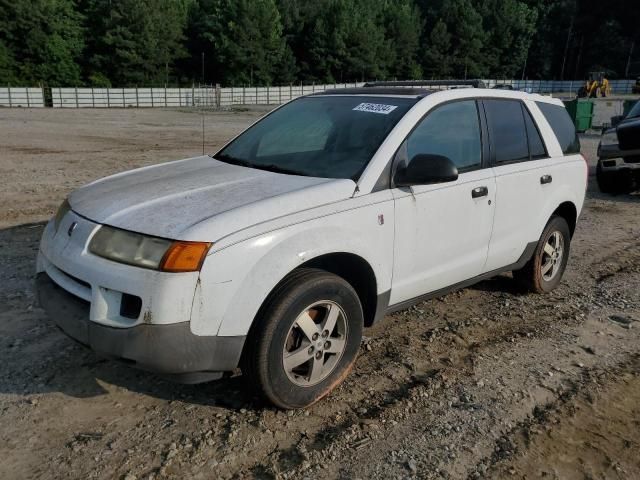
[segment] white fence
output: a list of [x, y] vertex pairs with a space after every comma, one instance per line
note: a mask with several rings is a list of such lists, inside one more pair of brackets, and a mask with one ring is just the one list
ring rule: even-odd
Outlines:
[[44, 97], [42, 88], [7, 87], [0, 87], [0, 107], [44, 107]]
[[[341, 84], [298, 85], [267, 87], [228, 87], [202, 86], [187, 88], [51, 88], [50, 93], [45, 88], [0, 88], [0, 107], [45, 107], [45, 91], [48, 95], [47, 105], [57, 108], [96, 108], [161, 107], [209, 107], [222, 108], [234, 105], [277, 105], [303, 95], [327, 90], [362, 86], [364, 83], [345, 83]], [[515, 89], [533, 93], [554, 94], [575, 94], [584, 83], [582, 80], [562, 81], [513, 80], [488, 79], [483, 81], [489, 89], [497, 85], [510, 85]], [[612, 94], [631, 94], [635, 80], [615, 80], [610, 82]]]
[[212, 107], [228, 107], [234, 105], [262, 104], [266, 105], [279, 104], [300, 96], [333, 88], [344, 88], [364, 85], [362, 82], [352, 84], [308, 85], [297, 85], [274, 87], [234, 87], [222, 88], [213, 86], [184, 88], [51, 88], [52, 106], [58, 108], [163, 107], [201, 106]]

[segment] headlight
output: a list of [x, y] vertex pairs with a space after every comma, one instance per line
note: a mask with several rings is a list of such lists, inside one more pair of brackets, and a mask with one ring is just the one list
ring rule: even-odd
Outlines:
[[62, 220], [67, 213], [71, 210], [70, 205], [67, 199], [65, 199], [58, 209], [55, 215], [54, 220], [53, 227], [55, 232], [57, 232], [59, 226]]
[[90, 242], [89, 251], [94, 254], [114, 261], [144, 268], [174, 272], [183, 272], [199, 270], [211, 244], [204, 242], [196, 242], [174, 241], [150, 236], [106, 226], [101, 226]]
[[618, 144], [618, 140], [616, 130], [609, 132], [602, 135], [600, 142], [601, 145], [613, 145]]

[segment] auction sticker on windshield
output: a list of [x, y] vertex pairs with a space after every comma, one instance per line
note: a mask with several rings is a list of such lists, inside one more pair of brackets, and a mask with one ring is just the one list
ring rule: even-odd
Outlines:
[[382, 114], [388, 114], [398, 107], [394, 105], [381, 104], [371, 103], [361, 103], [352, 109], [355, 111], [359, 111]]

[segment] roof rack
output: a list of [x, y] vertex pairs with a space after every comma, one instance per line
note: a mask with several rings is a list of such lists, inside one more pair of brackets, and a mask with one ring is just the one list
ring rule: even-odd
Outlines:
[[476, 88], [486, 88], [486, 85], [480, 80], [412, 80], [410, 81], [393, 81], [369, 82], [365, 83], [364, 87], [453, 87], [453, 88], [457, 87], [470, 86]]

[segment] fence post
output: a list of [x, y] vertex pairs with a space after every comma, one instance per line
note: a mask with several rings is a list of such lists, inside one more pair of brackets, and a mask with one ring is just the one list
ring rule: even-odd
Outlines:
[[26, 91], [27, 105], [28, 109], [31, 105], [30, 104], [29, 91], [29, 87], [26, 87], [25, 90]]
[[292, 100], [293, 96], [292, 85], [290, 82], [289, 93], [289, 100]]
[[79, 106], [79, 102], [78, 97], [77, 85], [75, 88], [75, 98], [76, 108], [80, 107]]
[[218, 82], [216, 85], [215, 83], [215, 96], [216, 108], [219, 109], [221, 108], [221, 86]]
[[257, 106], [258, 102], [258, 88], [256, 85], [255, 90], [255, 103]]
[[246, 93], [245, 90], [245, 86], [243, 83], [242, 92], [242, 104], [245, 105], [246, 105], [246, 101], [245, 97]]
[[167, 88], [165, 83], [164, 90], [164, 95], [165, 107], [167, 107]]
[[107, 107], [110, 108], [110, 88], [108, 87], [106, 88], [107, 94]]
[[10, 85], [7, 85], [8, 97], [9, 102], [9, 106], [11, 109], [12, 105], [11, 89]]
[[91, 87], [91, 94], [92, 104], [92, 108], [95, 108], [95, 100], [94, 87]]

